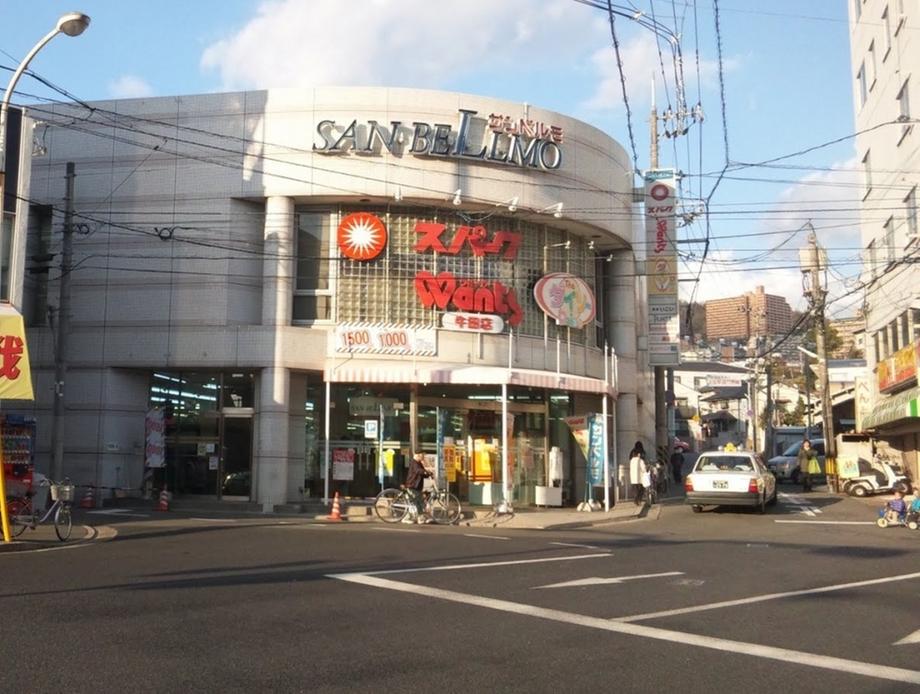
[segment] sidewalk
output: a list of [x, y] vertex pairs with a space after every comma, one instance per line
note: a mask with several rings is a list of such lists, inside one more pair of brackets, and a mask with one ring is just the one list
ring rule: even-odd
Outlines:
[[7, 552], [23, 551], [61, 547], [91, 540], [96, 537], [97, 531], [92, 527], [81, 524], [75, 520], [73, 526], [71, 537], [67, 542], [61, 542], [55, 533], [54, 526], [50, 522], [39, 526], [34, 530], [26, 529], [18, 538], [14, 538], [10, 543], [2, 542], [2, 535], [0, 535], [0, 553]]

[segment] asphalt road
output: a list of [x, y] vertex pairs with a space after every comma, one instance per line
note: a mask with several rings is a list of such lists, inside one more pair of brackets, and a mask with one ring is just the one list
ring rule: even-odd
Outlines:
[[541, 692], [558, 690], [808, 692], [920, 692], [920, 532], [901, 528], [878, 529], [873, 522], [879, 502], [797, 495], [787, 486], [778, 506], [764, 515], [742, 510], [708, 510], [698, 514], [679, 504], [664, 505], [642, 520], [598, 528], [554, 532], [460, 527], [309, 524], [296, 519], [159, 516], [142, 517], [86, 516], [95, 525], [109, 524], [118, 530], [115, 539], [42, 551], [0, 554], [3, 577], [0, 600], [7, 618], [0, 676], [3, 691], [141, 692], [236, 691], [460, 691]]

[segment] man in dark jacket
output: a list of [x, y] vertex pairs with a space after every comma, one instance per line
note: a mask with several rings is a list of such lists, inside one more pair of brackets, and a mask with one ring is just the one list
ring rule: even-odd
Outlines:
[[422, 492], [424, 485], [424, 479], [432, 475], [423, 464], [424, 455], [417, 451], [409, 462], [407, 479], [404, 486], [412, 497], [417, 509], [418, 523], [424, 523], [424, 508]]

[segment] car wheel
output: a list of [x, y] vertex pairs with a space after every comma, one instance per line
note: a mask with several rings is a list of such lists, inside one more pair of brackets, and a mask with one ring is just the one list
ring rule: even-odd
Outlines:
[[694, 505], [693, 504], [692, 509], [694, 513], [699, 513], [701, 512], [703, 507], [700, 505]]
[[864, 485], [860, 484], [855, 484], [850, 487], [850, 495], [861, 498], [868, 496], [868, 489]]
[[888, 520], [884, 517], [879, 517], [876, 522], [879, 528], [887, 528], [889, 524]]
[[776, 488], [774, 488], [773, 494], [769, 501], [768, 500], [768, 505], [773, 506], [777, 504], [778, 500], [778, 492]]
[[761, 497], [758, 509], [759, 514], [764, 514], [766, 511], [767, 500], [766, 499], [766, 493], [765, 491]]

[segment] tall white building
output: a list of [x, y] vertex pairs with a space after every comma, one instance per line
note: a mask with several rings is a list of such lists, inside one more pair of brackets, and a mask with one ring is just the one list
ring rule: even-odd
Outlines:
[[857, 386], [857, 423], [862, 429], [874, 431], [917, 479], [920, 432], [917, 379], [920, 330], [920, 245], [918, 234], [917, 199], [920, 176], [920, 129], [916, 120], [920, 110], [920, 76], [916, 69], [920, 62], [920, 7], [910, 0], [849, 0], [851, 48], [857, 152], [863, 168], [863, 182], [857, 194], [861, 201], [861, 225], [866, 291], [866, 352], [869, 380]]
[[[447, 479], [465, 499], [485, 504], [504, 494], [520, 504], [534, 503], [551, 486], [573, 501], [598, 477], [569, 431], [569, 416], [608, 412], [611, 459], [620, 461], [636, 439], [651, 440], [651, 419], [642, 407], [647, 357], [639, 348], [639, 324], [644, 314], [633, 249], [632, 168], [624, 148], [603, 133], [569, 117], [522, 104], [460, 94], [403, 89], [326, 88], [119, 100], [78, 107], [35, 107], [29, 112], [46, 153], [32, 168], [27, 257], [59, 253], [66, 163], [76, 164], [74, 258], [63, 438], [65, 471], [77, 484], [138, 489], [147, 471], [180, 494], [244, 498], [269, 507], [333, 493], [365, 497], [400, 480], [413, 449], [439, 456]], [[27, 276], [22, 292], [35, 368], [38, 429], [37, 461], [41, 467], [50, 455], [53, 334], [59, 271]], [[563, 479], [550, 478], [548, 459], [555, 448], [564, 452]]]

